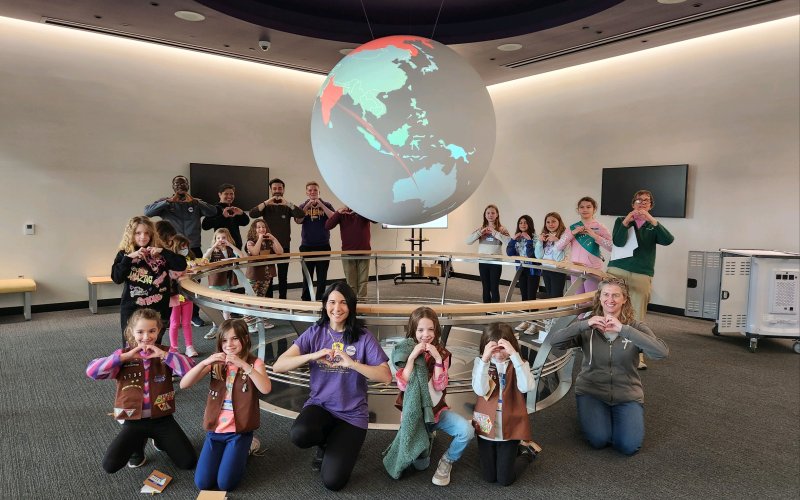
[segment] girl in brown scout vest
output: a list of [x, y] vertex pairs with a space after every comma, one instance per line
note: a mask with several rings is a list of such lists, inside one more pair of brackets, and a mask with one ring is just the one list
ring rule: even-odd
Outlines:
[[217, 337], [217, 351], [192, 369], [181, 381], [181, 389], [187, 389], [211, 372], [211, 378], [204, 418], [204, 427], [208, 432], [195, 472], [195, 484], [201, 490], [216, 490], [231, 491], [237, 486], [243, 476], [253, 437], [253, 431], [260, 426], [259, 395], [271, 392], [271, 384], [263, 361], [250, 353], [251, 342], [245, 321], [240, 319], [228, 319], [221, 323]]
[[156, 310], [146, 308], [133, 311], [125, 331], [128, 347], [114, 351], [110, 356], [98, 358], [89, 363], [86, 372], [91, 379], [117, 379], [117, 388], [112, 417], [123, 421], [121, 430], [109, 447], [101, 464], [107, 473], [115, 473], [127, 463], [129, 467], [139, 467], [145, 464], [144, 447], [148, 438], [153, 438], [156, 446], [168, 454], [178, 468], [189, 469], [194, 467], [197, 459], [192, 445], [172, 415], [175, 409], [172, 375], [183, 376], [193, 365], [189, 358], [176, 352], [169, 352], [166, 347], [156, 344], [156, 339], [162, 327], [161, 316]]
[[482, 477], [489, 482], [497, 482], [505, 486], [511, 485], [528, 461], [524, 459], [517, 460], [520, 441], [531, 441], [531, 429], [528, 417], [525, 394], [533, 389], [534, 381], [528, 362], [523, 360], [518, 353], [519, 345], [509, 324], [493, 323], [486, 326], [480, 341], [481, 356], [475, 359], [472, 377], [473, 390], [478, 396], [473, 417], [473, 424], [479, 437], [478, 446]]

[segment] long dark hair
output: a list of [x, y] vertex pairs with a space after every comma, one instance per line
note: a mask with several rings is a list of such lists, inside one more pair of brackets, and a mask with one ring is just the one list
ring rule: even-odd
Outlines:
[[507, 340], [511, 345], [515, 351], [520, 352], [519, 344], [514, 334], [514, 332], [508, 324], [496, 322], [487, 325], [480, 339], [479, 348], [479, 355], [482, 356], [486, 346], [489, 342], [494, 341], [496, 342], [502, 339]]
[[338, 292], [342, 294], [345, 299], [348, 309], [348, 315], [345, 321], [345, 329], [343, 335], [343, 342], [349, 344], [353, 344], [357, 342], [365, 326], [364, 321], [357, 318], [356, 307], [357, 309], [357, 298], [351, 287], [346, 282], [335, 282], [327, 287], [321, 300], [322, 308], [320, 318], [316, 323], [319, 326], [325, 326], [330, 324], [330, 319], [327, 313], [326, 307], [329, 297], [332, 292]]
[[532, 238], [536, 235], [534, 223], [530, 215], [525, 214], [519, 217], [516, 228], [515, 233], [520, 231], [519, 227], [519, 223], [521, 220], [525, 220], [528, 226], [527, 232], [528, 236]]

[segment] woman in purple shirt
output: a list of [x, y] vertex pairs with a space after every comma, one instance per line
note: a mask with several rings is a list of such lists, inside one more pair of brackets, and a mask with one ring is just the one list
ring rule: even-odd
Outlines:
[[318, 447], [311, 467], [315, 470], [320, 470], [325, 487], [334, 491], [342, 489], [349, 479], [365, 437], [368, 425], [367, 379], [388, 383], [392, 380], [387, 356], [375, 338], [356, 316], [356, 295], [346, 283], [336, 282], [327, 288], [322, 298], [323, 307], [320, 319], [303, 333], [275, 363], [273, 368], [275, 372], [284, 373], [308, 363], [310, 374], [310, 397], [293, 424], [290, 434], [293, 443], [302, 448]]

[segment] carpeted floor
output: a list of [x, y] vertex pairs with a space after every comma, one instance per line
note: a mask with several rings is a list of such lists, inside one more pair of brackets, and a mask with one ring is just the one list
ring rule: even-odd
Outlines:
[[[268, 452], [262, 457], [251, 457], [243, 484], [229, 498], [418, 498], [448, 497], [475, 498], [715, 498], [796, 498], [800, 497], [800, 359], [787, 340], [761, 340], [758, 353], [749, 353], [743, 336], [712, 337], [710, 322], [650, 313], [647, 321], [672, 349], [668, 359], [651, 363], [643, 376], [646, 394], [646, 438], [642, 452], [628, 459], [610, 450], [592, 451], [579, 436], [573, 394], [533, 417], [534, 437], [545, 450], [514, 486], [503, 488], [480, 480], [476, 446], [472, 444], [453, 470], [451, 485], [444, 490], [429, 483], [436, 461], [427, 472], [413, 472], [395, 482], [382, 470], [381, 451], [390, 443], [394, 432], [370, 431], [349, 485], [337, 494], [327, 492], [309, 465], [311, 452], [295, 448], [288, 440], [289, 420], [262, 412], [262, 425], [256, 434]], [[140, 469], [124, 469], [112, 476], [102, 472], [100, 457], [120, 426], [106, 414], [111, 408], [114, 391], [113, 381], [92, 381], [83, 374], [88, 360], [112, 352], [118, 341], [118, 313], [111, 307], [94, 316], [85, 310], [35, 314], [29, 323], [18, 317], [0, 317], [0, 373], [4, 387], [0, 395], [0, 476], [3, 498], [92, 499], [138, 498], [142, 481], [154, 467], [175, 476], [162, 498], [193, 499], [197, 495], [191, 471], [176, 471], [164, 454], [147, 447], [148, 464]], [[200, 429], [206, 389], [201, 382], [189, 390], [178, 392], [176, 418], [199, 450], [205, 433]], [[195, 333], [197, 348], [206, 355], [214, 346]], [[435, 460], [445, 451], [448, 438], [439, 438], [434, 449]]]

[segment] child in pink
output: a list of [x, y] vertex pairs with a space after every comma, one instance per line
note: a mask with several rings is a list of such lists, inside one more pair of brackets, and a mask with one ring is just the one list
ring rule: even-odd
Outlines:
[[[197, 357], [198, 353], [193, 346], [192, 331], [192, 322], [193, 303], [181, 294], [177, 293], [177, 279], [185, 275], [184, 271], [178, 272], [170, 271], [170, 277], [173, 281], [175, 285], [175, 289], [170, 298], [170, 302], [171, 312], [169, 330], [170, 346], [170, 352], [178, 352], [178, 330], [182, 325], [184, 334], [185, 350], [186, 356], [191, 357]], [[182, 235], [177, 235], [173, 240], [173, 251], [178, 254], [184, 256], [188, 262], [194, 260], [194, 256], [189, 249], [189, 240]]]

